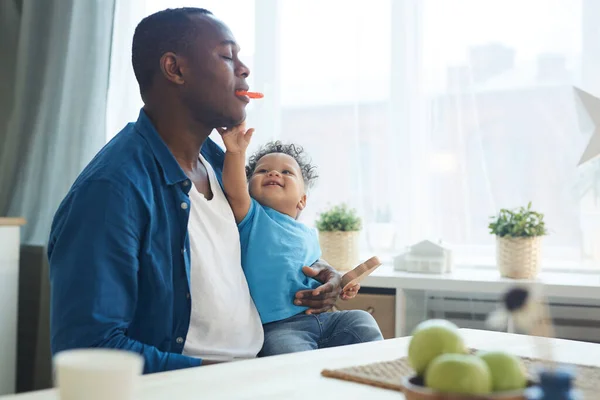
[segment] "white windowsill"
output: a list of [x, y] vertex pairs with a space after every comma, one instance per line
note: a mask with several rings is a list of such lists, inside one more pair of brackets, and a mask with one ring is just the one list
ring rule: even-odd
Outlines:
[[405, 289], [440, 291], [453, 291], [465, 293], [485, 293], [490, 294], [501, 293], [515, 285], [543, 284], [544, 294], [549, 297], [558, 297], [596, 300], [600, 298], [600, 272], [590, 273], [585, 273], [546, 271], [541, 272], [536, 280], [514, 280], [501, 277], [497, 269], [491, 268], [476, 268], [456, 267], [452, 273], [446, 274], [426, 274], [395, 271], [391, 263], [385, 262], [382, 266], [363, 281], [361, 285], [367, 287]]

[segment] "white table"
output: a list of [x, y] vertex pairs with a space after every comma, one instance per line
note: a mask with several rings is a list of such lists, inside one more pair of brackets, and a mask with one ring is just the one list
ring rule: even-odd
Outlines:
[[[253, 360], [236, 362], [150, 375], [142, 377], [142, 392], [139, 398], [144, 400], [251, 399], [303, 399], [338, 398], [349, 399], [362, 398], [370, 400], [387, 399], [404, 399], [401, 393], [359, 384], [321, 377], [320, 372], [325, 368], [337, 368], [395, 359], [406, 355], [409, 339], [405, 337], [381, 342], [335, 348]], [[521, 356], [535, 356], [531, 337], [495, 332], [471, 330], [462, 330], [468, 346], [480, 349], [502, 349]], [[554, 339], [553, 343], [557, 360], [561, 362], [600, 366], [600, 345], [595, 344]], [[59, 400], [54, 390], [33, 393], [0, 398], [4, 400]]]

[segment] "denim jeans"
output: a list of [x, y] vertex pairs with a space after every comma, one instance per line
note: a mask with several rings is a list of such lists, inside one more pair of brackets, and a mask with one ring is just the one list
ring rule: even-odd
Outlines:
[[264, 329], [264, 346], [258, 356], [260, 357], [347, 345], [382, 340], [383, 338], [377, 323], [369, 313], [359, 310], [330, 312], [314, 315], [299, 314], [284, 320], [274, 322], [263, 325]]

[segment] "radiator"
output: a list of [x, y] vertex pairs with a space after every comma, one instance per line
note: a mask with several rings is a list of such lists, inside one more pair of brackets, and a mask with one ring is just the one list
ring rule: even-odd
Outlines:
[[[467, 296], [461, 293], [441, 292], [426, 292], [425, 297], [425, 309], [427, 318], [442, 318], [452, 321], [462, 328], [489, 330], [485, 322], [487, 315], [498, 307], [498, 296], [486, 295]], [[600, 301], [558, 299], [548, 298], [550, 312], [554, 325], [556, 337], [566, 339], [600, 343]]]

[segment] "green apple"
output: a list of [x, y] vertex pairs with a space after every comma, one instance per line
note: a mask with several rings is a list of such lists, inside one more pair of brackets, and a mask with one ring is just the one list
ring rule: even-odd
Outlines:
[[443, 354], [432, 361], [425, 374], [425, 385], [430, 388], [443, 393], [459, 394], [478, 395], [488, 394], [492, 392], [492, 380], [489, 368], [485, 362], [480, 358], [474, 355], [456, 354]]
[[521, 359], [511, 354], [500, 351], [477, 352], [477, 356], [481, 358], [488, 366], [490, 370], [492, 381], [492, 389], [494, 392], [524, 389], [527, 383], [526, 369]]
[[449, 321], [441, 319], [431, 319], [421, 323], [414, 329], [412, 337], [410, 341], [408, 352], [408, 358], [411, 365], [417, 374], [422, 376], [425, 372], [429, 364], [437, 357], [442, 354], [451, 353], [466, 354], [467, 352], [464, 342], [456, 325]]

